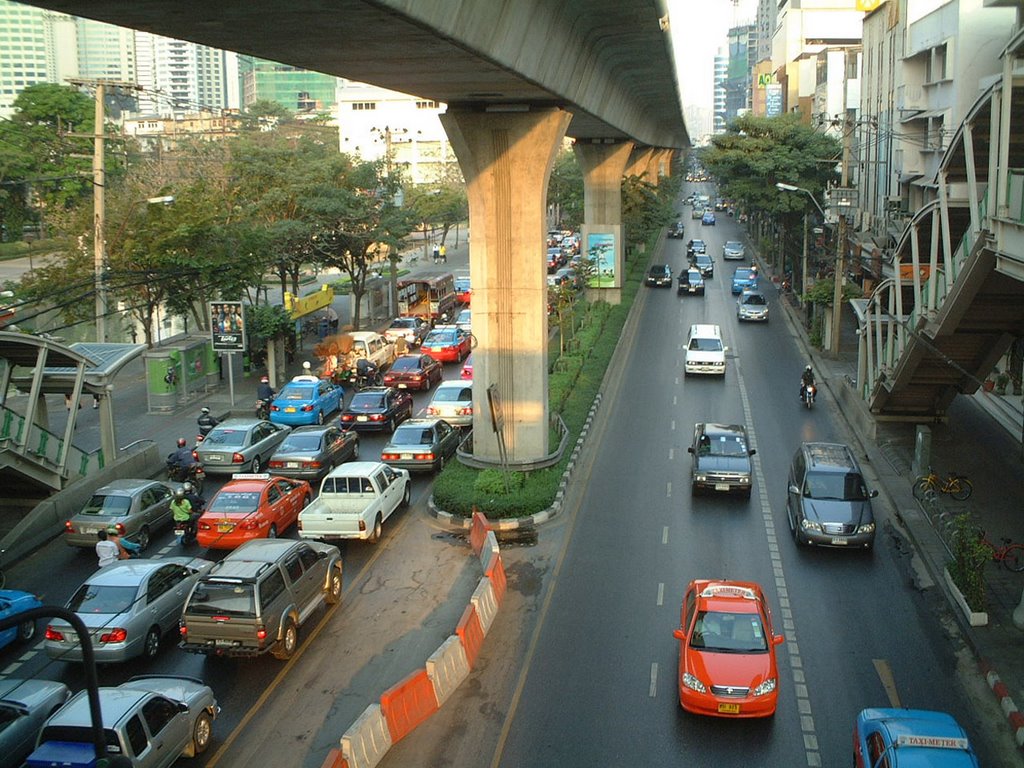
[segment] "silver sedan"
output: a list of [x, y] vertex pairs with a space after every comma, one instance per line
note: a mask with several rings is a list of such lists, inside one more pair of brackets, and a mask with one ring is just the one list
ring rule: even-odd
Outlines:
[[82, 509], [65, 523], [64, 541], [71, 547], [95, 548], [98, 530], [115, 528], [120, 535], [137, 543], [144, 549], [148, 545], [152, 532], [170, 524], [172, 517], [169, 506], [173, 495], [173, 487], [166, 482], [138, 479], [125, 479], [115, 481], [98, 489]]
[[284, 439], [291, 432], [291, 427], [256, 418], [232, 418], [224, 421], [214, 428], [197, 447], [196, 453], [207, 474], [260, 473]]
[[33, 749], [42, 724], [69, 699], [70, 691], [64, 683], [47, 680], [29, 680], [6, 678], [0, 681], [0, 752], [3, 756], [3, 765], [20, 765]]
[[346, 461], [357, 460], [359, 455], [359, 434], [353, 430], [342, 430], [336, 424], [305, 426], [294, 429], [280, 445], [268, 464], [268, 474], [315, 482], [320, 480], [334, 467]]
[[[172, 557], [161, 559], [135, 559], [117, 562], [98, 570], [76, 591], [66, 607], [82, 619], [90, 633], [96, 661], [103, 663], [121, 662], [140, 655], [151, 658], [158, 652], [161, 640], [166, 635], [176, 636], [185, 601], [194, 583], [213, 567], [213, 563], [199, 558]], [[70, 624], [54, 619], [47, 628], [44, 643], [46, 654], [52, 659], [64, 661], [82, 661], [82, 648]]]

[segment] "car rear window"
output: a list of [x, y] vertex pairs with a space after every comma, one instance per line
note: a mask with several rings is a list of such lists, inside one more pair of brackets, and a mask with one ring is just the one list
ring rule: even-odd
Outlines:
[[283, 453], [291, 451], [296, 452], [305, 452], [316, 451], [320, 449], [321, 441], [321, 434], [313, 434], [301, 433], [291, 435], [284, 440], [279, 448], [279, 452]]
[[433, 442], [433, 430], [416, 426], [398, 427], [390, 441], [393, 445], [431, 445]]
[[128, 496], [114, 495], [104, 495], [98, 494], [93, 496], [81, 511], [85, 514], [108, 515], [120, 516], [128, 513], [131, 507], [131, 500]]
[[80, 586], [68, 605], [68, 609], [76, 613], [91, 615], [98, 614], [115, 614], [127, 611], [132, 605], [139, 589], [135, 586], [115, 586], [95, 585], [87, 583]]
[[321, 493], [350, 494], [373, 493], [373, 488], [369, 478], [357, 477], [347, 477], [343, 476], [333, 477], [328, 476], [323, 482], [321, 486]]
[[400, 357], [392, 364], [391, 371], [394, 372], [406, 372], [419, 370], [420, 366], [418, 357]]
[[371, 410], [383, 407], [384, 403], [383, 393], [377, 392], [375, 393], [357, 393], [353, 398], [349, 406], [349, 410]]
[[435, 402], [455, 402], [470, 401], [472, 398], [472, 391], [471, 387], [441, 387], [436, 390], [433, 400]]
[[249, 583], [212, 580], [203, 580], [197, 584], [190, 598], [185, 612], [200, 615], [255, 616], [254, 584]]
[[214, 512], [252, 512], [256, 511], [261, 496], [260, 492], [226, 492], [222, 491], [215, 496], [207, 510]]
[[403, 329], [410, 328], [414, 327], [414, 320], [410, 318], [408, 319], [397, 319], [392, 322], [390, 327], [394, 329]]
[[432, 331], [427, 337], [424, 342], [424, 346], [440, 345], [453, 343], [455, 340], [455, 335], [453, 331]]
[[828, 500], [861, 501], [868, 499], [868, 492], [861, 475], [853, 472], [847, 473], [836, 472], [832, 473], [809, 472], [805, 478], [804, 497], [813, 499]]
[[219, 430], [215, 429], [203, 440], [203, 446], [214, 445], [229, 447], [244, 446], [246, 432], [242, 430], [224, 429]]
[[285, 388], [279, 396], [282, 400], [301, 401], [305, 401], [313, 399], [314, 393], [313, 387], [309, 386], [296, 387], [290, 386]]

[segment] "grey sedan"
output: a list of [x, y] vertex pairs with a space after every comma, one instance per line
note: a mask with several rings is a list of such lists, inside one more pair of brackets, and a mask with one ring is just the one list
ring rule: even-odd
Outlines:
[[292, 429], [288, 426], [253, 418], [232, 418], [224, 421], [214, 428], [198, 446], [196, 452], [207, 474], [231, 474], [248, 472], [259, 473]]
[[152, 532], [170, 524], [172, 519], [169, 507], [173, 494], [174, 486], [164, 482], [138, 479], [126, 479], [115, 481], [100, 488], [96, 491], [82, 510], [65, 523], [64, 541], [72, 547], [95, 548], [98, 530], [116, 528], [119, 534], [141, 545], [143, 549], [148, 546]]
[[67, 701], [70, 696], [69, 688], [64, 683], [47, 680], [28, 680], [7, 678], [0, 681], [0, 752], [3, 756], [3, 765], [20, 765], [32, 750], [43, 723]]
[[353, 430], [342, 430], [336, 425], [320, 425], [295, 428], [282, 442], [268, 463], [268, 472], [273, 475], [318, 482], [334, 467], [344, 462], [359, 459], [359, 434]]
[[396, 429], [388, 443], [382, 448], [381, 461], [393, 467], [399, 467], [412, 471], [420, 470], [435, 471], [443, 468], [446, 461], [454, 455], [461, 439], [460, 432], [441, 418], [419, 418], [408, 420]]
[[[66, 607], [80, 616], [90, 632], [96, 661], [103, 663], [121, 662], [140, 655], [151, 658], [158, 652], [162, 636], [176, 636], [185, 601], [194, 583], [213, 566], [212, 562], [199, 558], [171, 557], [158, 560], [136, 559], [118, 562], [100, 569], [79, 588]], [[47, 628], [43, 647], [50, 658], [63, 661], [82, 661], [82, 650], [76, 635], [68, 623], [54, 619]]]

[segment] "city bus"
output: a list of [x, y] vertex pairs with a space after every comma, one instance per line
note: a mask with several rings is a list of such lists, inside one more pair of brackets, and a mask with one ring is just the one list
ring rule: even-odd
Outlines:
[[455, 282], [453, 273], [444, 271], [426, 271], [415, 275], [408, 275], [399, 279], [397, 287], [399, 315], [419, 317], [431, 322], [441, 321], [444, 316], [453, 321], [456, 302]]

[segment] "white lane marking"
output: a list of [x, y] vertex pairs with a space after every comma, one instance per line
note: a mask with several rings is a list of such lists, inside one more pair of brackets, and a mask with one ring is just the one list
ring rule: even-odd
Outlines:
[[872, 661], [878, 675], [888, 698], [891, 707], [896, 708], [901, 708], [902, 706], [891, 667], [887, 661], [883, 659], [873, 659]]
[[671, 430], [673, 430], [673, 432], [676, 428], [676, 423], [674, 419], [672, 420], [671, 421]]
[[664, 526], [663, 529], [662, 544], [668, 544], [668, 538], [669, 530], [668, 526]]
[[674, 406], [677, 405], [678, 398], [675, 394], [673, 397], [673, 404]]
[[[758, 486], [758, 498], [776, 585], [786, 640], [785, 647], [790, 663], [794, 694], [801, 717], [801, 728], [803, 733], [806, 762], [808, 766], [822, 766], [821, 754], [819, 749], [803, 667], [788, 595], [788, 590], [777, 536], [760, 455], [756, 454], [752, 457], [753, 474]], [[757, 435], [754, 425], [753, 411], [745, 384], [738, 348], [734, 344], [735, 368], [743, 411], [751, 448], [757, 448]]]
[[661, 606], [663, 605], [664, 591], [664, 583], [659, 583], [658, 586], [656, 605]]
[[672, 492], [672, 483], [668, 481], [667, 486], [667, 498], [671, 498]]
[[658, 664], [656, 663], [652, 663], [650, 676], [649, 697], [655, 697], [656, 695]]
[[674, 458], [674, 448], [670, 448], [669, 450], [668, 457], [669, 461], [672, 461]]
[[10, 675], [14, 671], [18, 669], [21, 665], [21, 662], [16, 662], [3, 669], [0, 673], [6, 676]]

